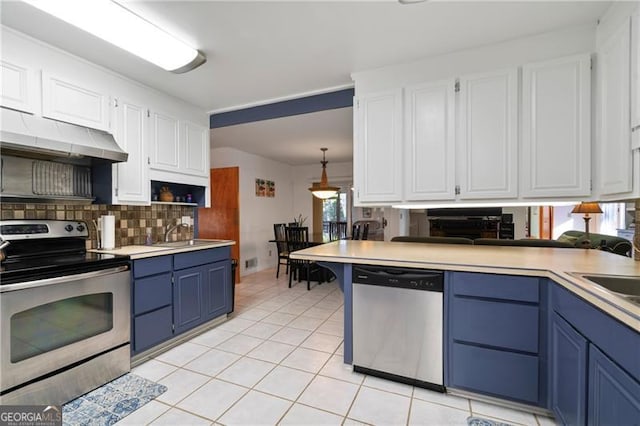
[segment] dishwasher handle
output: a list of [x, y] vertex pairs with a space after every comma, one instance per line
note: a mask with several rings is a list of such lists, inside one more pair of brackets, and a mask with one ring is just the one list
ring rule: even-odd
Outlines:
[[444, 284], [444, 272], [435, 270], [428, 270], [409, 268], [388, 267], [380, 266], [353, 266], [353, 284], [362, 284], [410, 289], [443, 292]]

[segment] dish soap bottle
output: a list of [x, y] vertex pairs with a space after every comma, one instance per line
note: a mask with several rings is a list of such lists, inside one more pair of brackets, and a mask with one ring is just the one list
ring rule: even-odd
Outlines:
[[150, 246], [153, 244], [152, 233], [152, 229], [150, 228], [146, 228], [146, 234], [145, 241], [145, 245]]

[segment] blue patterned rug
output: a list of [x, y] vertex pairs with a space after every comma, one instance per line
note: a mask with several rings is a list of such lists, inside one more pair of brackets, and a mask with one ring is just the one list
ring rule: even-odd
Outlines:
[[63, 425], [112, 425], [133, 412], [166, 391], [167, 387], [133, 374], [128, 373], [109, 383], [71, 401], [63, 406]]
[[477, 417], [472, 416], [467, 418], [467, 422], [468, 426], [511, 426], [510, 424], [478, 417]]

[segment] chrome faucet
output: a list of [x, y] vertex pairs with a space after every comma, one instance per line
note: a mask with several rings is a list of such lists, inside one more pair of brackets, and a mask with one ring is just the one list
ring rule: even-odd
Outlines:
[[165, 242], [169, 242], [169, 237], [171, 233], [172, 232], [180, 227], [184, 227], [186, 228], [190, 225], [188, 225], [184, 223], [179, 223], [171, 226], [167, 226], [167, 229], [164, 235], [164, 240]]

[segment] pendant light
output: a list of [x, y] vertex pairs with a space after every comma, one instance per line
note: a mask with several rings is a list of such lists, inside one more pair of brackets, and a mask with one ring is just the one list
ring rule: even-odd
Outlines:
[[340, 187], [330, 186], [328, 182], [326, 171], [326, 165], [328, 162], [325, 158], [325, 154], [328, 149], [326, 148], [320, 148], [323, 153], [323, 160], [321, 161], [322, 167], [322, 172], [320, 184], [309, 188], [309, 192], [310, 190], [314, 196], [320, 199], [326, 199], [331, 198], [337, 196], [337, 192], [339, 191]]

